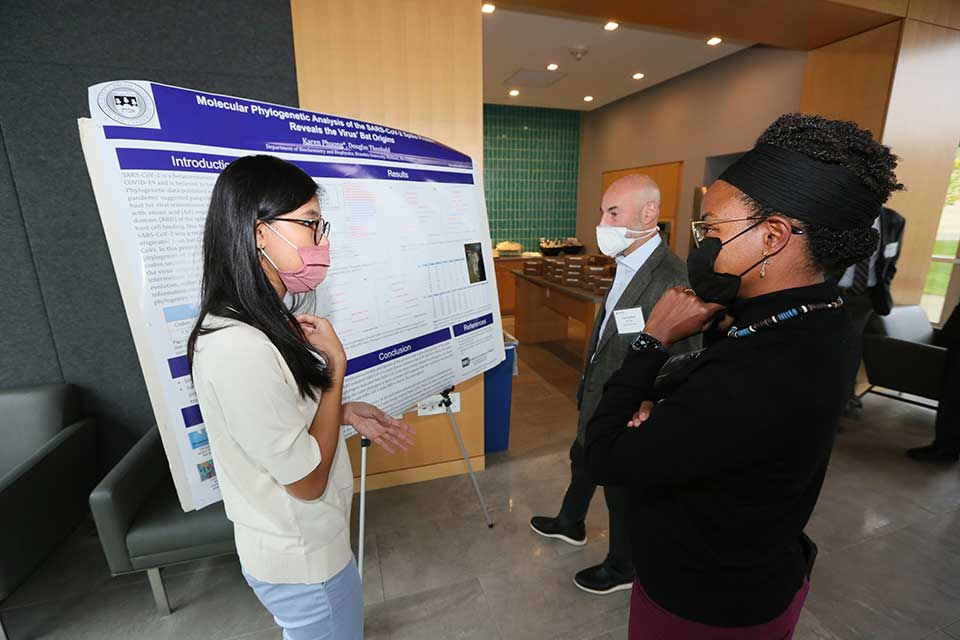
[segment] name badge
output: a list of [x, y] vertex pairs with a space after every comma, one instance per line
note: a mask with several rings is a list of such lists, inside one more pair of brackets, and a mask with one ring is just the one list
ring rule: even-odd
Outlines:
[[643, 331], [645, 326], [645, 321], [642, 308], [636, 307], [631, 309], [615, 310], [614, 313], [618, 331], [619, 334], [628, 334], [639, 333]]
[[896, 257], [899, 246], [899, 242], [893, 242], [885, 245], [884, 250], [884, 258], [891, 258]]

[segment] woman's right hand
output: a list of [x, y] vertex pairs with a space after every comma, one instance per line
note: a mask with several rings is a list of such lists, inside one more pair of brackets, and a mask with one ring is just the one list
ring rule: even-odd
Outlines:
[[722, 304], [703, 302], [692, 289], [678, 286], [667, 290], [654, 307], [647, 319], [644, 331], [658, 340], [667, 348], [679, 341], [704, 331], [716, 315], [725, 308]]
[[312, 346], [326, 356], [330, 361], [338, 375], [342, 375], [346, 365], [346, 355], [341, 342], [331, 324], [327, 319], [308, 314], [298, 314], [296, 318], [304, 334]]

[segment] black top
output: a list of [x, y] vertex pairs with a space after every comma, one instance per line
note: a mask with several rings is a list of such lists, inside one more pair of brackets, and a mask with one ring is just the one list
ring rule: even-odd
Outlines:
[[[667, 356], [658, 351], [631, 351], [606, 386], [599, 406], [586, 431], [586, 461], [598, 484], [627, 486], [631, 491], [630, 532], [637, 578], [654, 602], [682, 618], [710, 625], [732, 627], [766, 623], [784, 612], [803, 583], [807, 563], [800, 538], [821, 490], [843, 401], [846, 310], [816, 311], [740, 339], [725, 338], [693, 358], [680, 383], [656, 405], [649, 419], [636, 429], [624, 426], [643, 400], [657, 400], [653, 383]], [[838, 296], [836, 287], [824, 283], [739, 301], [732, 309], [736, 326], [741, 327], [804, 303], [829, 302]]]
[[901, 254], [903, 237], [906, 219], [891, 208], [883, 207], [880, 216], [880, 240], [876, 251], [877, 255], [874, 265], [876, 285], [869, 290], [869, 295], [875, 312], [880, 315], [888, 315], [893, 307], [893, 300], [891, 292], [891, 285], [897, 271], [897, 263]]

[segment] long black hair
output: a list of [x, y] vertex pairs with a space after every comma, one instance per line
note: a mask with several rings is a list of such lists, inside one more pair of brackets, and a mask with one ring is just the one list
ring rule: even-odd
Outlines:
[[188, 363], [192, 371], [197, 338], [217, 330], [203, 327], [203, 322], [209, 314], [235, 319], [262, 331], [279, 351], [295, 378], [301, 395], [316, 398], [315, 389], [327, 390], [331, 383], [331, 375], [326, 365], [327, 359], [310, 345], [291, 311], [282, 301], [261, 267], [255, 236], [256, 222], [271, 220], [301, 207], [317, 194], [318, 188], [314, 180], [296, 166], [273, 156], [257, 155], [240, 158], [230, 163], [219, 176], [213, 190], [204, 229], [202, 290], [200, 310], [187, 344]]

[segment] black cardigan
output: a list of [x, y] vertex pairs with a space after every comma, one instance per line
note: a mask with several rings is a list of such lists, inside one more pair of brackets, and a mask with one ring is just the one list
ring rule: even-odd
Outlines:
[[[789, 320], [741, 339], [723, 338], [695, 359], [671, 393], [657, 403], [649, 419], [636, 429], [624, 426], [643, 399], [657, 400], [653, 382], [667, 357], [658, 351], [629, 352], [620, 370], [612, 376], [586, 433], [586, 462], [598, 484], [630, 488], [630, 533], [637, 578], [654, 602], [682, 618], [710, 625], [730, 627], [758, 625], [778, 617], [788, 606], [803, 582], [807, 564], [800, 538], [821, 490], [843, 400], [843, 362], [848, 345], [847, 312], [842, 309], [819, 311]], [[832, 301], [839, 294], [833, 285], [821, 284], [741, 300], [731, 309], [738, 328], [800, 304]]]

